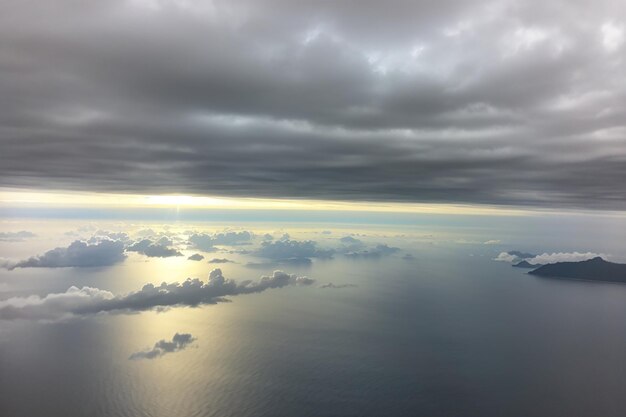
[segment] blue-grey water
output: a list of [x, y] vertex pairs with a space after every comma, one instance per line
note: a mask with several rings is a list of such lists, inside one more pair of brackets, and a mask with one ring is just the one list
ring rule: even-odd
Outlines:
[[[443, 233], [432, 238], [420, 231], [413, 233], [358, 230], [368, 242], [386, 242], [402, 249], [399, 253], [374, 259], [350, 259], [339, 255], [331, 259], [313, 259], [313, 264], [262, 269], [245, 267], [246, 254], [204, 253], [207, 258], [227, 256], [239, 263], [212, 265], [202, 262], [129, 256], [121, 265], [97, 268], [41, 268], [2, 270], [0, 299], [65, 291], [71, 285], [85, 285], [122, 293], [139, 289], [145, 282], [181, 281], [188, 276], [203, 278], [218, 265], [230, 279], [255, 279], [277, 268], [313, 278], [319, 283], [350, 284], [346, 288], [287, 287], [256, 294], [232, 296], [229, 303], [126, 314], [99, 314], [52, 321], [0, 320], [0, 415], [8, 417], [65, 416], [397, 416], [626, 416], [626, 285], [538, 278], [493, 259], [500, 250], [516, 248], [465, 241]], [[191, 333], [197, 340], [185, 349], [152, 360], [130, 361], [128, 356], [178, 332]], [[41, 253], [55, 241], [62, 246], [54, 232], [47, 232], [51, 238], [1, 244], [4, 252], [14, 256]], [[301, 233], [301, 240], [316, 236], [320, 245], [332, 245], [332, 240], [350, 233], [346, 228], [325, 235]], [[276, 234], [289, 231], [294, 240], [300, 235], [284, 226]]]

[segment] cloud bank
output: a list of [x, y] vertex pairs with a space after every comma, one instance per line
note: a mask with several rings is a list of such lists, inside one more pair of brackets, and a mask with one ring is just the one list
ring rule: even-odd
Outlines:
[[150, 284], [144, 285], [141, 290], [117, 296], [108, 291], [89, 287], [78, 288], [73, 286], [63, 293], [54, 293], [44, 296], [14, 297], [0, 302], [0, 319], [5, 320], [22, 319], [45, 320], [55, 320], [68, 317], [110, 312], [129, 313], [153, 309], [180, 306], [194, 307], [206, 304], [213, 304], [227, 300], [223, 297], [262, 292], [269, 289], [294, 285], [303, 286], [312, 285], [315, 281], [310, 278], [275, 270], [271, 276], [263, 276], [257, 281], [246, 281], [238, 282], [225, 278], [220, 269], [213, 269], [206, 283], [196, 278], [189, 278], [181, 283], [163, 283], [157, 286]]
[[131, 360], [148, 359], [152, 359], [160, 357], [166, 354], [180, 351], [184, 349], [196, 340], [191, 334], [185, 333], [181, 334], [176, 332], [171, 341], [163, 339], [155, 343], [153, 348], [131, 354], [129, 358]]
[[77, 2], [66, 0], [6, 0], [0, 3], [0, 60], [3, 64], [0, 86], [0, 186], [151, 194], [168, 193], [379, 201], [448, 202], [624, 209], [626, 204], [626, 117], [625, 2], [609, 0], [585, 1], [448, 0], [433, 2], [394, 0], [384, 2], [255, 0], [202, 2], [117, 0]]
[[608, 255], [604, 254], [601, 254], [589, 252], [582, 253], [578, 252], [561, 252], [557, 253], [544, 253], [531, 258], [527, 259], [528, 262], [534, 265], [538, 264], [542, 265], [560, 262], [576, 262], [588, 260], [597, 257], [601, 257], [606, 260]]
[[34, 268], [85, 267], [97, 267], [110, 266], [123, 261], [127, 257], [124, 253], [124, 244], [120, 241], [104, 239], [92, 244], [82, 241], [74, 241], [66, 248], [56, 248], [46, 252], [43, 254], [13, 263], [7, 263], [6, 265], [9, 269], [22, 268]]

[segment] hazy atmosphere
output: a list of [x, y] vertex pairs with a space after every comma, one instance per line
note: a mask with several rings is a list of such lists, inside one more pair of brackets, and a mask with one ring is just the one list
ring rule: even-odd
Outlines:
[[0, 416], [5, 417], [127, 416], [132, 417], [270, 416], [275, 417], [419, 416], [620, 417], [625, 415], [626, 273], [626, 3], [615, 1], [443, 1], [0, 0]]

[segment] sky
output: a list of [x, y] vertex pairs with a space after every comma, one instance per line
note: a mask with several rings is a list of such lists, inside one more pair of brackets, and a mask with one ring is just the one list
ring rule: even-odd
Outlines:
[[11, 195], [54, 191], [62, 195], [151, 196], [171, 195], [221, 198], [356, 203], [421, 204], [577, 210], [624, 210], [626, 198], [626, 62], [626, 3], [615, 1], [367, 1], [328, 2], [267, 0], [233, 1], [144, 0], [0, 0], [0, 200], [9, 202]]

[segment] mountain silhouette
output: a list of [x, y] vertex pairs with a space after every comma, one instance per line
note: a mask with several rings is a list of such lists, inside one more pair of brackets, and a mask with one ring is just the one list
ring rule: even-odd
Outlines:
[[626, 264], [621, 264], [609, 262], [600, 257], [596, 257], [585, 261], [575, 262], [561, 262], [545, 265], [529, 272], [529, 274], [538, 276], [547, 277], [566, 278], [598, 281], [621, 282], [626, 282]]

